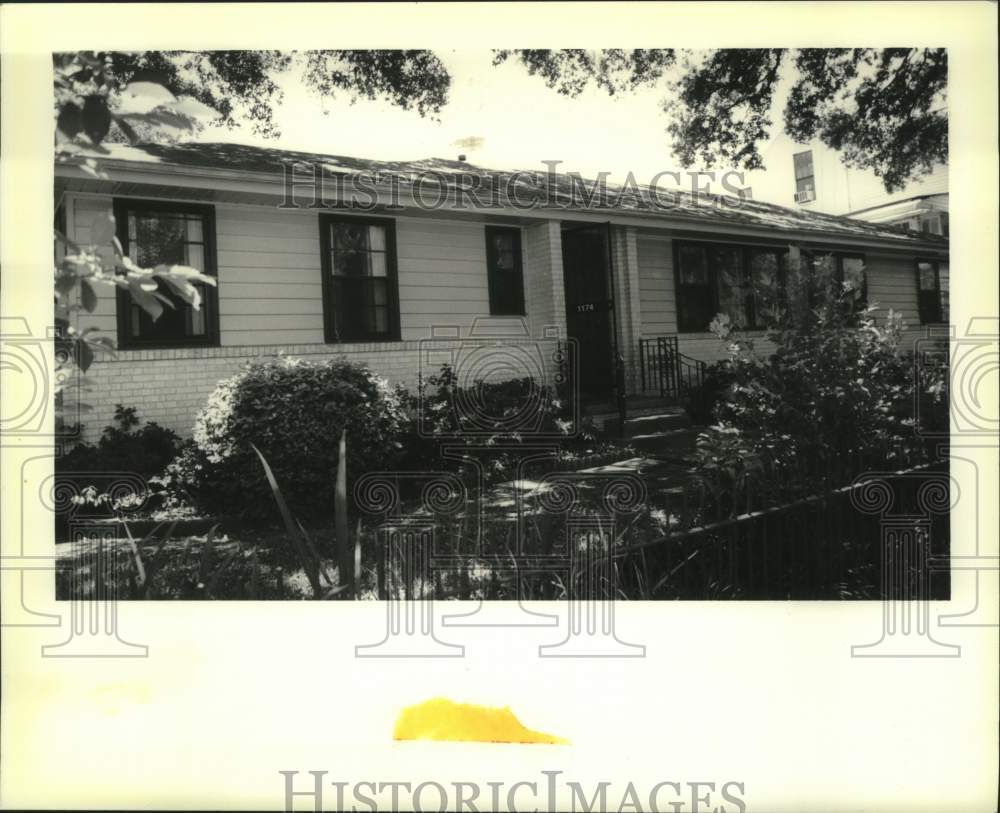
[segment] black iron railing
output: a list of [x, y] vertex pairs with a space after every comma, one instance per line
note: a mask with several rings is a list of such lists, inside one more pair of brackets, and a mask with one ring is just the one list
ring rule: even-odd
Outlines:
[[626, 431], [627, 407], [626, 370], [624, 356], [618, 351], [615, 357], [615, 385], [619, 427], [619, 436], [624, 438]]
[[685, 393], [699, 391], [704, 384], [706, 367], [705, 363], [679, 352], [677, 335], [640, 339], [639, 344], [640, 383], [643, 394], [658, 392], [662, 398], [678, 398]]

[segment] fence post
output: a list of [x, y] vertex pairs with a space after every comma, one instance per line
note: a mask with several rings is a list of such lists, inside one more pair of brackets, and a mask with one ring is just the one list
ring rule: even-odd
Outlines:
[[624, 439], [626, 430], [625, 424], [627, 408], [626, 399], [626, 387], [625, 364], [623, 355], [620, 352], [616, 354], [615, 367], [615, 373], [617, 396], [617, 402], [619, 425], [619, 436]]

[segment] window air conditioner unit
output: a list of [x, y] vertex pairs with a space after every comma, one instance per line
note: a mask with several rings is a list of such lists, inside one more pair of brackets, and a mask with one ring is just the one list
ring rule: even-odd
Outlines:
[[814, 191], [810, 190], [806, 190], [801, 192], [796, 192], [794, 198], [796, 203], [807, 203], [816, 200]]

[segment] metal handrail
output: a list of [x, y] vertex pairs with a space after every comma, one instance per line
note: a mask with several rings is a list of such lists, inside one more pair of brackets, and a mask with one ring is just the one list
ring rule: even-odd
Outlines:
[[639, 339], [640, 384], [643, 392], [658, 391], [660, 396], [666, 398], [677, 398], [685, 392], [698, 390], [705, 382], [706, 363], [680, 352], [676, 334]]

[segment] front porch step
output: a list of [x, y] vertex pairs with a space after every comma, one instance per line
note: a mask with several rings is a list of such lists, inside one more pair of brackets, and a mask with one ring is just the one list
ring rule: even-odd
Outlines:
[[[631, 422], [656, 417], [662, 417], [668, 420], [683, 421], [688, 417], [683, 407], [658, 398], [629, 398], [626, 403], [626, 434], [630, 432]], [[585, 405], [581, 411], [583, 419], [591, 421], [604, 432], [618, 434], [620, 425], [617, 402], [605, 402], [603, 403]], [[638, 428], [635, 433], [641, 433]]]
[[697, 437], [704, 427], [693, 425], [688, 419], [688, 424], [677, 428], [668, 428], [650, 432], [632, 435], [628, 441], [633, 447], [651, 457], [686, 464], [693, 464], [696, 460], [696, 449]]
[[[661, 408], [638, 414], [631, 414], [626, 418], [624, 428], [624, 437], [632, 437], [646, 435], [669, 430], [686, 428], [692, 426], [692, 420], [689, 414], [679, 406], [667, 409]], [[617, 415], [605, 422], [605, 431], [618, 433], [619, 429], [619, 421]]]
[[[681, 409], [676, 401], [656, 395], [631, 395], [626, 398], [627, 411], [630, 415], [641, 414], [650, 410]], [[581, 412], [585, 415], [595, 415], [600, 414], [617, 415], [618, 403], [616, 398], [611, 397], [598, 401], [584, 401], [581, 406]]]

